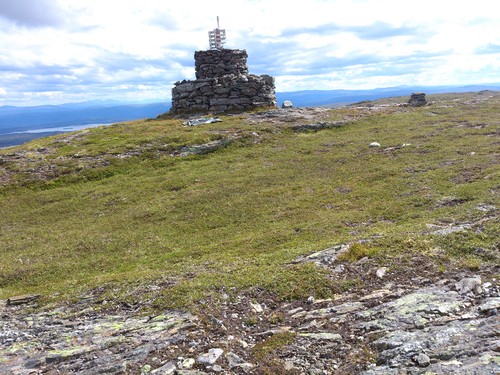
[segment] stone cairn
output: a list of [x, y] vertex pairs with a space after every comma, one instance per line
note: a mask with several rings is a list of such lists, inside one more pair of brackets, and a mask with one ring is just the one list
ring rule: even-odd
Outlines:
[[172, 106], [170, 112], [175, 114], [237, 112], [260, 107], [276, 107], [276, 102], [274, 78], [268, 75], [259, 76], [248, 73], [247, 60], [248, 53], [244, 50], [222, 49], [223, 48], [204, 51], [196, 51], [194, 55], [195, 61], [196, 80], [192, 81], [185, 80], [176, 82], [172, 91]]
[[427, 104], [426, 95], [425, 93], [412, 93], [410, 98], [408, 102], [408, 105], [416, 107], [419, 106], [424, 106]]

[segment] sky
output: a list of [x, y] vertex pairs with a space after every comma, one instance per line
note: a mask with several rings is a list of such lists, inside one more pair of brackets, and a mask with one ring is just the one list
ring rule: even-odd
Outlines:
[[171, 89], [176, 81], [195, 78], [194, 51], [208, 49], [208, 31], [217, 27], [216, 16], [220, 16], [220, 28], [226, 30], [226, 48], [247, 49], [249, 73], [275, 76], [277, 92], [306, 90], [367, 89], [408, 85], [462, 85], [500, 82], [500, 15], [496, 0], [421, 0], [417, 1], [389, 0], [230, 0], [0, 0], [0, 105], [28, 106], [107, 99], [136, 102], [171, 100]]

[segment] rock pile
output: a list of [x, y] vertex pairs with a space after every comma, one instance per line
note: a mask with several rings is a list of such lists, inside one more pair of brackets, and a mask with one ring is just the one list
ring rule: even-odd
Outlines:
[[199, 51], [195, 52], [196, 80], [176, 82], [172, 92], [172, 106], [170, 112], [174, 114], [205, 113], [210, 112], [217, 113], [229, 111], [241, 111], [259, 107], [276, 106], [274, 78], [267, 75], [260, 76], [249, 74], [246, 61], [247, 55], [245, 50], [221, 50]]
[[246, 50], [240, 50], [224, 49], [222, 50], [216, 50], [196, 51], [194, 55], [195, 59], [195, 63], [196, 79], [200, 79], [215, 78], [230, 74], [238, 76], [243, 75], [248, 75], [247, 58], [248, 56]]
[[424, 106], [427, 104], [426, 95], [425, 93], [412, 93], [410, 98], [408, 102], [408, 105], [416, 107], [419, 106]]

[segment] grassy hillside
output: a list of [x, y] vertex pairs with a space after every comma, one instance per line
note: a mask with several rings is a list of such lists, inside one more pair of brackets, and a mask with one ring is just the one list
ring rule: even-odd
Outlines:
[[[117, 124], [33, 141], [21, 147], [0, 150], [0, 298], [27, 293], [41, 293], [44, 301], [70, 300], [92, 289], [113, 297], [114, 303], [140, 301], [148, 307], [188, 307], [199, 301], [217, 297], [222, 291], [231, 294], [260, 290], [282, 299], [328, 296], [363, 280], [339, 280], [314, 265], [293, 263], [296, 257], [342, 243], [359, 243], [343, 258], [348, 262], [367, 255], [394, 270], [418, 256], [441, 273], [450, 267], [483, 268], [498, 265], [500, 174], [499, 160], [500, 93], [485, 92], [431, 97], [432, 105], [419, 108], [384, 105], [354, 106], [328, 110], [295, 110], [286, 117], [266, 116], [256, 113], [221, 117], [223, 122], [190, 127], [183, 126], [181, 119], [168, 118]], [[320, 123], [329, 125], [318, 131], [297, 129], [298, 125]], [[440, 228], [452, 228], [449, 234], [431, 234]], [[378, 142], [382, 147], [368, 147], [371, 142]]]

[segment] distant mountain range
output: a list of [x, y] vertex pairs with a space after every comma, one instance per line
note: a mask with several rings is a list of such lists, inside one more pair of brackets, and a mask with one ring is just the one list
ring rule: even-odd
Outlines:
[[340, 106], [368, 100], [373, 100], [390, 97], [409, 96], [415, 92], [424, 92], [428, 94], [460, 92], [475, 92], [485, 90], [500, 90], [500, 83], [495, 84], [474, 85], [462, 86], [404, 86], [385, 88], [381, 88], [366, 90], [310, 90], [291, 92], [280, 92], [275, 94], [280, 106], [284, 100], [289, 100], [296, 107], [333, 106]]
[[[154, 118], [170, 110], [170, 102], [166, 100], [165, 102], [159, 103], [140, 104], [111, 101], [92, 101], [80, 103], [71, 103], [59, 105], [52, 105], [28, 107], [0, 106], [0, 147], [4, 147], [21, 144], [32, 139], [93, 126], [97, 124], [109, 124], [124, 121], [147, 118]], [[428, 94], [454, 92], [471, 92], [485, 90], [500, 90], [500, 83], [492, 84], [461, 86], [405, 86], [364, 90], [310, 90], [291, 92], [280, 92], [276, 93], [279, 106], [285, 100], [291, 101], [295, 107], [330, 106], [339, 106], [367, 100], [374, 100], [387, 97], [402, 96], [408, 96], [414, 92], [424, 92]]]
[[91, 101], [93, 102], [74, 103], [29, 107], [24, 107], [4, 106], [0, 107], [0, 134], [46, 128], [53, 128], [76, 125], [113, 123], [123, 121], [154, 117], [169, 110], [170, 106], [165, 103], [137, 104], [111, 102], [107, 101]]

